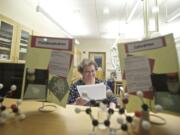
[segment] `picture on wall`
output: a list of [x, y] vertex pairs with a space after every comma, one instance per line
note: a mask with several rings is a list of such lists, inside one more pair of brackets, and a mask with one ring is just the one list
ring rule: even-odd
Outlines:
[[106, 53], [104, 52], [89, 52], [89, 59], [94, 60], [96, 63], [98, 67], [97, 75], [96, 73], [97, 78], [101, 79], [105, 79], [106, 75], [105, 76], [106, 70]]

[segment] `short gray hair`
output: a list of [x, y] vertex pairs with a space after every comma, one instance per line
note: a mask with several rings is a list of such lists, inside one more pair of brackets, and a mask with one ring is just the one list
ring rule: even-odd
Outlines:
[[83, 59], [81, 63], [79, 64], [78, 69], [79, 73], [81, 73], [82, 75], [84, 68], [84, 67], [92, 65], [94, 65], [96, 71], [98, 68], [98, 67], [95, 61], [88, 59]]

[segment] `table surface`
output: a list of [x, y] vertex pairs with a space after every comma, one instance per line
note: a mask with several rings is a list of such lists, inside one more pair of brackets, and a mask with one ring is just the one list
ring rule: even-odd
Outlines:
[[[84, 112], [82, 112], [78, 114], [74, 112], [75, 107], [79, 107], [85, 111], [85, 107], [76, 106], [72, 105], [67, 105], [65, 109], [61, 107], [56, 105], [58, 107], [52, 112], [41, 112], [37, 109], [42, 106], [42, 102], [30, 101], [23, 101], [22, 105], [20, 105], [20, 109], [26, 114], [26, 119], [21, 121], [16, 120], [15, 118], [11, 118], [11, 119], [7, 121], [5, 125], [0, 125], [0, 135], [88, 135], [90, 131], [91, 133], [92, 128], [91, 121], [88, 115]], [[180, 127], [179, 129], [180, 121], [180, 117], [168, 114], [160, 113], [156, 115], [158, 115], [164, 118], [167, 122], [165, 125], [157, 126], [159, 125], [152, 125], [151, 132], [150, 130], [150, 135], [180, 135]], [[116, 120], [119, 115], [120, 114], [116, 113], [112, 115], [111, 122], [111, 126], [117, 127], [118, 124], [117, 124]], [[108, 134], [107, 130], [100, 130], [96, 129], [95, 132], [99, 135], [104, 135]], [[16, 101], [12, 100], [6, 99], [4, 103], [8, 106], [14, 102]], [[97, 108], [93, 108], [92, 111], [94, 116], [96, 117], [98, 113]], [[119, 134], [123, 135], [127, 135], [127, 133], [120, 130], [119, 129], [118, 134], [119, 135]], [[45, 103], [48, 104], [53, 104], [51, 103]]]

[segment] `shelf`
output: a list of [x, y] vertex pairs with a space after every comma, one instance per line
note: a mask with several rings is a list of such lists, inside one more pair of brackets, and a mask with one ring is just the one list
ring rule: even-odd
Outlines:
[[2, 47], [0, 47], [0, 50], [6, 51], [10, 51], [10, 48]]
[[12, 35], [12, 31], [10, 30], [11, 31], [7, 31], [2, 28], [1, 30], [0, 28], [0, 33], [2, 34], [11, 36]]
[[20, 43], [20, 46], [24, 47], [28, 47], [28, 44]]
[[11, 43], [11, 40], [6, 38], [1, 38], [0, 36], [0, 41], [6, 42], [7, 43]]
[[20, 50], [20, 53], [27, 53], [27, 50]]
[[29, 37], [25, 37], [21, 36], [21, 40], [26, 41], [30, 40], [29, 39]]
[[0, 33], [0, 37], [2, 38], [11, 40], [12, 38], [12, 36], [7, 35]]
[[1, 41], [0, 42], [0, 46], [6, 47], [9, 48], [11, 47], [11, 44]]

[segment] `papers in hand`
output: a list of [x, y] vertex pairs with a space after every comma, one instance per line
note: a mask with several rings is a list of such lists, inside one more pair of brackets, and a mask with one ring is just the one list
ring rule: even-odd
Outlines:
[[89, 99], [100, 100], [105, 99], [106, 97], [106, 85], [105, 87], [104, 83], [100, 83], [100, 84], [84, 85], [77, 86], [78, 91], [81, 97], [83, 93], [86, 93]]

